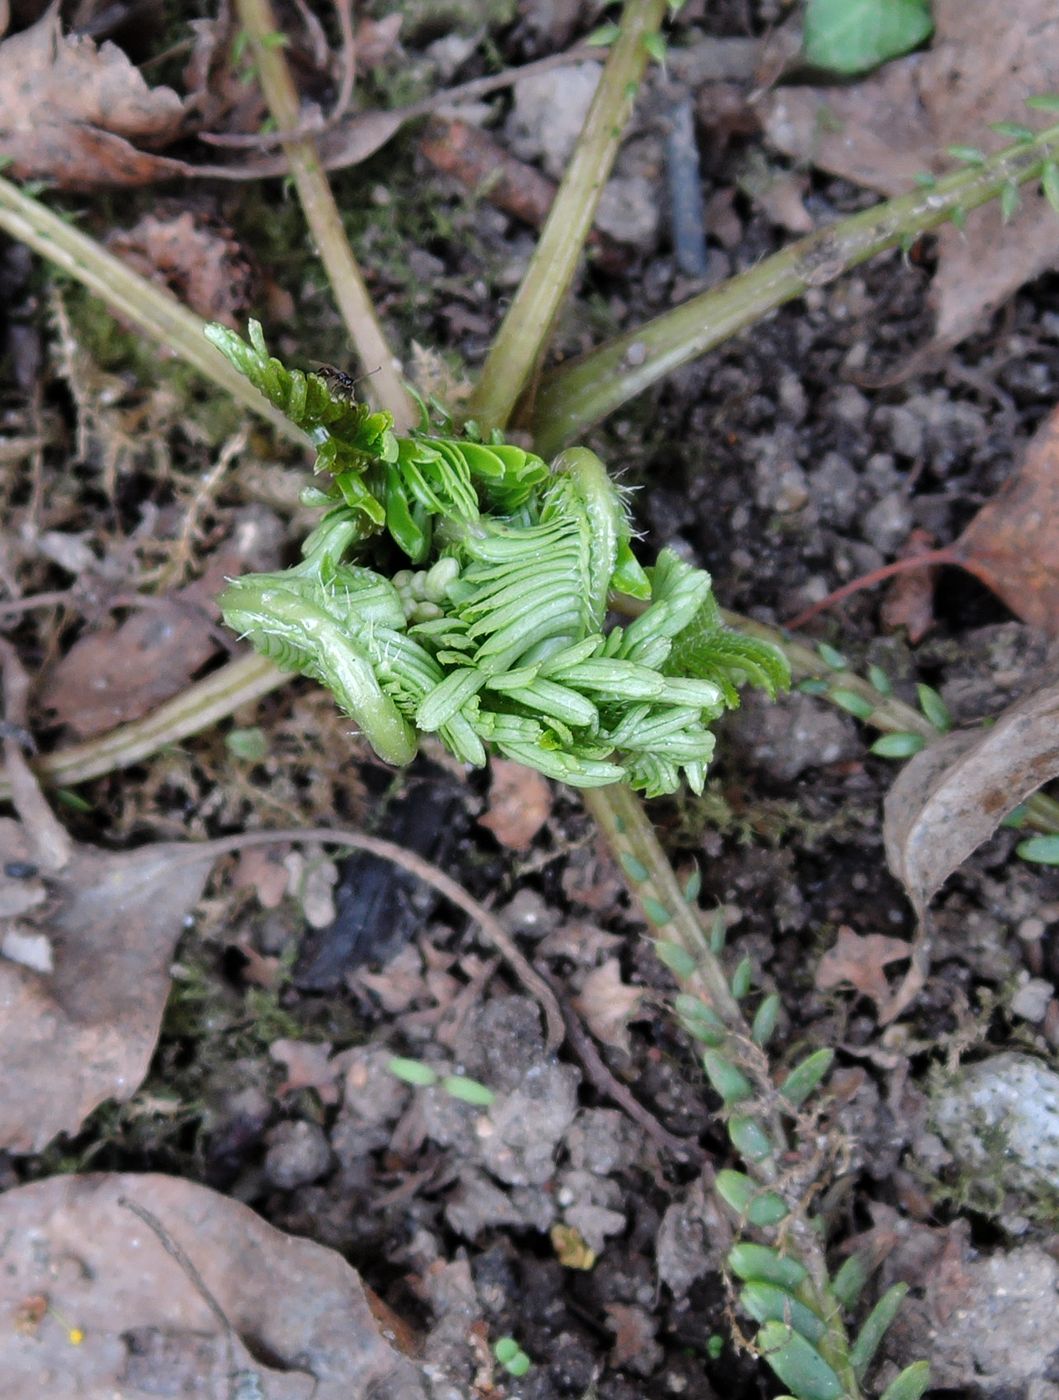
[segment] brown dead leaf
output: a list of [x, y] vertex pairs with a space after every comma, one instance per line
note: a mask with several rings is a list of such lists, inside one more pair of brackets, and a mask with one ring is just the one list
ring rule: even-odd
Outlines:
[[610, 1303], [604, 1307], [609, 1320], [608, 1325], [615, 1331], [615, 1341], [610, 1354], [610, 1363], [616, 1368], [630, 1368], [634, 1373], [647, 1376], [663, 1361], [663, 1351], [656, 1339], [657, 1323], [643, 1308], [621, 1303]]
[[603, 1043], [626, 1053], [630, 1052], [629, 1035], [629, 1023], [640, 1018], [640, 1006], [642, 999], [642, 989], [623, 983], [618, 959], [611, 957], [586, 976], [580, 994], [573, 999], [573, 1004], [594, 1036]]
[[[934, 584], [938, 568], [925, 567], [908, 573], [900, 574], [894, 579], [880, 608], [880, 618], [884, 631], [891, 632], [904, 627], [910, 644], [914, 645], [921, 641], [935, 625], [934, 606]], [[932, 550], [935, 544], [934, 538], [922, 528], [914, 528], [898, 557], [903, 559], [916, 557]]]
[[[11, 1326], [0, 1329], [0, 1385], [5, 1396], [100, 1400], [117, 1395], [191, 1395], [220, 1399], [234, 1394], [238, 1372], [257, 1378], [256, 1392], [275, 1400], [355, 1400], [384, 1395], [390, 1400], [424, 1400], [426, 1392], [417, 1370], [380, 1335], [358, 1274], [336, 1253], [310, 1241], [282, 1234], [244, 1205], [191, 1182], [156, 1174], [56, 1176], [7, 1192], [0, 1199], [0, 1237], [5, 1240], [5, 1268], [0, 1276], [0, 1315], [15, 1319], [33, 1297], [46, 1296], [51, 1310], [30, 1335]], [[125, 1201], [147, 1212], [189, 1259], [231, 1330], [155, 1232]], [[84, 1333], [79, 1345], [71, 1345], [71, 1327]]]
[[333, 1045], [329, 1042], [309, 1042], [281, 1037], [269, 1046], [269, 1056], [287, 1070], [287, 1078], [276, 1091], [277, 1099], [307, 1088], [315, 1090], [324, 1104], [336, 1104], [339, 1098], [336, 1080], [343, 1067], [332, 1056]]
[[219, 222], [209, 223], [186, 210], [164, 217], [148, 213], [129, 229], [110, 232], [104, 243], [132, 269], [148, 279], [162, 282], [185, 304], [207, 321], [219, 321], [235, 329], [242, 325], [251, 299], [251, 269], [236, 238]]
[[480, 824], [490, 830], [504, 846], [517, 851], [526, 851], [551, 814], [552, 791], [546, 779], [536, 771], [518, 763], [503, 759], [493, 759], [490, 765], [491, 775], [488, 811], [478, 819]]
[[884, 839], [889, 869], [905, 886], [921, 924], [925, 924], [928, 902], [952, 872], [992, 834], [1003, 817], [1023, 799], [1059, 773], [1059, 681], [1011, 705], [989, 729], [979, 732], [958, 732], [944, 737], [911, 759], [900, 772], [884, 803]]
[[244, 571], [247, 557], [236, 548], [215, 556], [203, 577], [167, 598], [147, 599], [144, 606], [113, 630], [92, 631], [79, 638], [48, 674], [39, 696], [41, 703], [83, 738], [90, 738], [142, 716], [179, 692], [222, 645], [214, 597], [223, 589], [225, 577]]
[[283, 862], [289, 848], [286, 844], [271, 848], [260, 846], [251, 846], [240, 852], [231, 881], [233, 889], [255, 889], [259, 904], [266, 909], [276, 908], [284, 900], [290, 881], [290, 874]]
[[[144, 1079], [154, 1047], [170, 985], [169, 965], [186, 916], [198, 899], [214, 858], [204, 849], [201, 859], [186, 859], [195, 849], [181, 843], [162, 843], [128, 852], [111, 853], [76, 846], [66, 866], [46, 881], [50, 901], [33, 927], [49, 940], [54, 970], [46, 974], [3, 958], [0, 964], [0, 1147], [17, 1152], [39, 1152], [58, 1132], [75, 1132], [88, 1114], [105, 1099], [129, 1100]], [[15, 880], [0, 875], [0, 890]], [[0, 868], [12, 858], [4, 848]]]
[[815, 977], [815, 986], [823, 992], [847, 984], [874, 1002], [881, 1011], [891, 1000], [891, 991], [884, 970], [888, 964], [909, 958], [912, 954], [911, 945], [902, 940], [877, 934], [859, 935], [847, 926], [840, 926], [835, 943], [820, 959]]
[[110, 41], [98, 46], [88, 37], [62, 34], [57, 0], [34, 26], [0, 42], [0, 156], [11, 157], [13, 173], [20, 179], [45, 178], [66, 189], [88, 190], [102, 186], [135, 186], [186, 173], [186, 163], [141, 150], [139, 144], [161, 148], [178, 137], [184, 118], [184, 102], [168, 87], [150, 89], [125, 54]]
[[[947, 146], [1002, 142], [988, 133], [990, 121], [1023, 119], [1025, 98], [1059, 90], [1059, 14], [1053, 0], [935, 0], [932, 8], [936, 29], [931, 49], [885, 65], [869, 78], [851, 85], [824, 87], [788, 87], [775, 90], [763, 102], [768, 137], [783, 151], [889, 196], [910, 191], [918, 171], [951, 169]], [[938, 339], [949, 344], [961, 339], [1024, 282], [1056, 264], [1056, 217], [1041, 194], [1026, 185], [1020, 213], [1005, 227], [997, 202], [969, 214], [965, 233], [947, 225], [938, 232], [938, 267], [933, 287]]]
[[[1020, 619], [1055, 636], [1059, 634], [1059, 408], [1055, 408], [1035, 433], [1017, 470], [997, 495], [980, 509], [952, 547], [952, 556], [1002, 598]], [[1053, 235], [1059, 243], [1059, 229], [1053, 229]]]

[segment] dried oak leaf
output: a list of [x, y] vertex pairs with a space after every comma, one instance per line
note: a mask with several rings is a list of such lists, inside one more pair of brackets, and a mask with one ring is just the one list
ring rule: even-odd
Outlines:
[[[40, 1152], [58, 1132], [74, 1133], [89, 1113], [106, 1099], [129, 1100], [147, 1073], [170, 986], [169, 965], [186, 917], [198, 899], [215, 856], [182, 843], [160, 843], [128, 852], [108, 853], [85, 846], [74, 847], [68, 861], [44, 880], [49, 898], [32, 927], [49, 940], [53, 969], [46, 973], [0, 957], [0, 1148], [21, 1153]], [[0, 833], [0, 871], [19, 858], [20, 830], [11, 822]], [[22, 882], [0, 874], [0, 905], [5, 888]]]
[[990, 728], [980, 732], [962, 731], [947, 735], [907, 762], [884, 801], [884, 841], [889, 869], [905, 886], [921, 924], [925, 924], [928, 902], [952, 872], [994, 831], [1003, 817], [1023, 799], [1059, 773], [1059, 681], [1011, 705]]
[[874, 1002], [881, 1011], [891, 1001], [891, 990], [885, 974], [885, 967], [890, 963], [910, 958], [912, 947], [905, 941], [877, 934], [859, 935], [846, 925], [838, 929], [836, 942], [820, 959], [815, 978], [818, 990], [828, 990], [847, 984]]
[[603, 1043], [626, 1053], [630, 1052], [629, 1023], [641, 1017], [642, 989], [623, 983], [619, 960], [612, 956], [586, 976], [580, 993], [573, 1001], [573, 1005], [585, 1021], [592, 1034]]
[[185, 104], [175, 91], [167, 87], [151, 89], [122, 51], [109, 41], [98, 47], [89, 37], [62, 34], [57, 0], [34, 26], [0, 42], [0, 156], [10, 157], [12, 171], [19, 179], [44, 178], [65, 189], [89, 190], [102, 186], [136, 186], [186, 173], [186, 163], [139, 149], [139, 143], [160, 148], [180, 135]]
[[[994, 498], [982, 506], [952, 547], [953, 557], [1001, 598], [1020, 619], [1055, 636], [1059, 634], [1059, 408], [1055, 408], [1037, 430], [1018, 469]], [[1053, 229], [1053, 236], [1059, 239], [1059, 229]]]
[[[271, 1400], [426, 1400], [417, 1366], [396, 1351], [380, 1332], [359, 1275], [333, 1250], [279, 1232], [244, 1205], [198, 1185], [162, 1174], [104, 1174], [52, 1177], [6, 1192], [0, 1199], [0, 1237], [5, 1240], [5, 1267], [0, 1277], [0, 1315], [13, 1319], [36, 1297], [45, 1296], [54, 1309], [34, 1330], [0, 1329], [0, 1388], [5, 1396], [48, 1396], [48, 1400], [127, 1395], [234, 1396], [240, 1372]], [[153, 1220], [182, 1251], [215, 1302], [213, 1309], [188, 1271], [167, 1249], [147, 1220]], [[70, 1345], [70, 1326], [84, 1334], [78, 1345]], [[126, 1202], [147, 1213], [145, 1221]]]
[[[987, 130], [992, 121], [1022, 119], [1026, 97], [1059, 90], [1059, 11], [1052, 0], [934, 0], [935, 37], [930, 49], [887, 64], [868, 80], [845, 86], [779, 88], [762, 103], [766, 130], [773, 143], [784, 152], [889, 196], [913, 190], [916, 173], [951, 169], [950, 145], [1002, 143]], [[932, 290], [938, 339], [949, 344], [961, 339], [1021, 285], [1056, 264], [1057, 218], [1041, 194], [1027, 186], [1022, 190], [1023, 208], [1006, 227], [996, 202], [969, 214], [965, 233], [947, 225], [938, 232], [938, 266]]]

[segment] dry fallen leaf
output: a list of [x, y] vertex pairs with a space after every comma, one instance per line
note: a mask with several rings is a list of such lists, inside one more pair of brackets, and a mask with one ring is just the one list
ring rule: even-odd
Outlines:
[[106, 246], [131, 268], [146, 278], [162, 282], [187, 306], [207, 321], [219, 321], [235, 329], [241, 327], [251, 303], [251, 269], [233, 233], [218, 221], [210, 222], [186, 210], [161, 217], [154, 213], [147, 214], [129, 229], [112, 231], [105, 240]]
[[877, 934], [859, 935], [847, 926], [840, 926], [835, 944], [822, 955], [816, 971], [815, 984], [819, 990], [829, 990], [846, 984], [875, 1002], [880, 1011], [891, 1001], [891, 991], [884, 970], [888, 964], [909, 958], [912, 953], [911, 945], [902, 940]]
[[115, 629], [91, 631], [79, 638], [48, 673], [39, 693], [40, 702], [81, 738], [91, 738], [144, 715], [182, 690], [196, 673], [223, 645], [215, 600], [227, 577], [245, 571], [249, 557], [235, 544], [214, 556], [202, 577], [169, 597], [151, 598]]
[[324, 1104], [336, 1104], [339, 1097], [336, 1081], [344, 1066], [332, 1056], [333, 1045], [329, 1042], [311, 1042], [281, 1037], [269, 1046], [269, 1057], [286, 1068], [287, 1078], [275, 1091], [278, 1099], [306, 1088], [315, 1090]]
[[289, 849], [286, 843], [275, 847], [252, 846], [240, 851], [231, 880], [231, 886], [236, 889], [253, 889], [262, 908], [273, 909], [279, 906], [285, 897], [290, 883], [290, 874], [283, 862]]
[[610, 1355], [610, 1364], [616, 1368], [627, 1368], [643, 1376], [649, 1375], [664, 1360], [664, 1353], [656, 1338], [658, 1323], [644, 1308], [622, 1303], [610, 1303], [605, 1306], [609, 1326], [615, 1333], [615, 1340]]
[[625, 984], [622, 979], [618, 958], [610, 957], [585, 977], [580, 994], [572, 999], [574, 1007], [583, 1018], [592, 1034], [603, 1043], [626, 1053], [630, 1052], [629, 1033], [629, 1022], [640, 1018], [642, 989]]
[[478, 822], [493, 833], [499, 842], [510, 849], [524, 852], [551, 815], [552, 792], [547, 780], [534, 770], [519, 763], [495, 758], [490, 764], [491, 778], [488, 810]]
[[87, 37], [62, 34], [57, 0], [34, 26], [0, 42], [0, 155], [11, 158], [11, 171], [20, 179], [45, 178], [66, 189], [92, 189], [101, 186], [135, 186], [187, 172], [185, 163], [139, 149], [137, 143], [160, 148], [178, 137], [184, 118], [184, 103], [177, 93], [166, 86], [151, 90], [123, 52], [109, 41], [98, 47]]
[[[884, 631], [892, 632], [904, 627], [910, 645], [917, 645], [935, 625], [934, 604], [934, 586], [938, 568], [925, 567], [908, 573], [900, 574], [894, 579], [880, 608], [880, 618]], [[898, 558], [913, 558], [928, 552], [934, 547], [934, 538], [926, 531], [918, 527], [912, 530]]]
[[1059, 681], [1011, 705], [989, 729], [978, 732], [965, 731], [947, 735], [911, 759], [901, 771], [884, 803], [884, 840], [889, 868], [906, 888], [921, 924], [925, 922], [928, 903], [950, 874], [986, 839], [1014, 806], [1059, 773]]
[[[885, 65], [867, 80], [844, 86], [779, 88], [763, 102], [766, 129], [772, 142], [786, 153], [889, 196], [912, 190], [917, 172], [951, 169], [950, 145], [991, 147], [1003, 141], [988, 131], [990, 121], [1022, 121], [1026, 97], [1059, 91], [1059, 11], [1051, 0], [934, 0], [935, 37], [930, 49]], [[1055, 215], [1041, 194], [1025, 185], [1020, 213], [1005, 227], [997, 202], [969, 214], [965, 233], [947, 225], [938, 232], [938, 267], [933, 287], [938, 339], [949, 344], [961, 339], [1023, 283], [1056, 264], [1059, 234]]]
[[[1019, 618], [1054, 635], [1059, 635], [1059, 407], [1043, 421], [1027, 448], [1022, 463], [998, 494], [980, 509], [952, 547], [953, 558], [1000, 596]], [[1052, 232], [1059, 247], [1059, 220]]]
[[[0, 1316], [30, 1318], [24, 1326], [0, 1328], [0, 1394], [11, 1397], [47, 1396], [47, 1400], [97, 1400], [120, 1395], [195, 1395], [207, 1400], [226, 1400], [235, 1394], [240, 1372], [271, 1400], [422, 1400], [427, 1395], [415, 1365], [393, 1349], [380, 1333], [358, 1275], [337, 1253], [307, 1240], [281, 1234], [244, 1205], [198, 1185], [164, 1175], [100, 1174], [55, 1177], [5, 1192], [0, 1199], [0, 1236], [5, 1242], [5, 1267], [0, 1277]], [[215, 1309], [147, 1221], [155, 1221], [187, 1258], [216, 1303]], [[45, 1297], [49, 1310], [33, 1325], [32, 1300]], [[147, 1212], [147, 1220], [136, 1214], [125, 1201]], [[74, 1328], [84, 1337], [72, 1345]]]
[[[45, 881], [50, 901], [33, 927], [48, 939], [54, 970], [48, 974], [0, 957], [0, 1148], [21, 1153], [40, 1151], [58, 1132], [75, 1132], [89, 1113], [105, 1099], [131, 1099], [148, 1070], [170, 985], [169, 965], [186, 916], [198, 899], [214, 859], [205, 849], [200, 859], [186, 859], [195, 848], [179, 843], [162, 843], [127, 852], [108, 853], [85, 846], [75, 847], [66, 865]], [[0, 834], [0, 869], [18, 856], [19, 846], [6, 843], [18, 830], [11, 822]], [[23, 882], [0, 874], [0, 903], [6, 888]]]

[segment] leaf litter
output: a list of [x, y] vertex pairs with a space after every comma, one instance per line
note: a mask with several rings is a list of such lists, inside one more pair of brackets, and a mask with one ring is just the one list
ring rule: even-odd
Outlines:
[[131, 187], [188, 172], [186, 164], [143, 147], [162, 148], [180, 135], [185, 117], [184, 100], [168, 86], [151, 89], [124, 53], [109, 40], [98, 47], [90, 38], [62, 33], [59, 0], [55, 1], [35, 25], [0, 42], [0, 156], [10, 156], [13, 174], [20, 179], [47, 179], [63, 189], [82, 190], [104, 186]]
[[[1059, 15], [1052, 0], [934, 0], [935, 37], [927, 50], [887, 64], [869, 78], [849, 86], [781, 87], [764, 98], [762, 109], [768, 138], [784, 153], [888, 196], [909, 192], [922, 172], [938, 174], [953, 167], [948, 147], [1003, 142], [987, 133], [990, 122], [1023, 120], [1026, 98], [1059, 91]], [[937, 340], [948, 346], [963, 338], [1025, 282], [1056, 265], [1056, 215], [1042, 194], [1028, 187], [1022, 190], [1022, 207], [1008, 224], [996, 202], [969, 214], [965, 231], [947, 225], [937, 232], [938, 266], [932, 287]]]
[[922, 928], [926, 923], [928, 902], [963, 861], [994, 832], [1004, 816], [1026, 797], [1059, 774], [1059, 682], [1054, 682], [1012, 705], [988, 729], [948, 734], [911, 759], [894, 782], [884, 804], [884, 839], [889, 867], [908, 892]]
[[426, 1394], [414, 1364], [394, 1349], [373, 1317], [371, 1302], [354, 1269], [333, 1250], [279, 1232], [243, 1204], [198, 1185], [169, 1176], [109, 1173], [77, 1176], [58, 1175], [0, 1195], [0, 1236], [4, 1241], [5, 1268], [0, 1276], [0, 1313], [22, 1321], [0, 1333], [0, 1395], [12, 1398], [47, 1393], [49, 1400], [133, 1394], [194, 1394], [210, 1400], [231, 1400], [232, 1394], [266, 1395], [272, 1400], [363, 1400], [384, 1394], [391, 1400], [420, 1400]]

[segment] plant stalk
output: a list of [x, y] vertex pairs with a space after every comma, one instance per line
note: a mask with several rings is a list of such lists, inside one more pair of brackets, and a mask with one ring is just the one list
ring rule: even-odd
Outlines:
[[658, 31], [666, 9], [666, 0], [626, 0], [619, 34], [610, 51], [582, 131], [522, 283], [493, 344], [465, 415], [488, 427], [504, 427], [547, 346], [555, 320], [568, 293], [604, 187], [609, 176], [648, 58], [647, 40]]
[[[401, 379], [397, 361], [388, 344], [349, 241], [314, 140], [304, 137], [283, 143], [283, 150], [307, 221], [344, 322], [365, 372], [372, 376], [367, 392], [394, 416], [397, 432], [405, 432], [419, 417]], [[270, 0], [235, 0], [240, 21], [248, 35], [254, 51], [258, 76], [272, 116], [282, 132], [298, 129], [301, 103], [281, 44], [277, 44], [277, 24]]]
[[537, 449], [546, 459], [571, 442], [581, 440], [588, 429], [624, 403], [682, 365], [708, 351], [808, 289], [828, 285], [855, 266], [881, 252], [904, 243], [960, 214], [992, 200], [1008, 184], [1021, 184], [1040, 177], [1045, 164], [1059, 153], [1059, 124], [1042, 131], [1034, 140], [1006, 148], [978, 164], [940, 178], [931, 186], [891, 200], [819, 230], [776, 253], [763, 262], [548, 374], [538, 389], [531, 415]]
[[38, 200], [26, 195], [14, 184], [0, 176], [0, 230], [21, 241], [105, 302], [117, 319], [131, 322], [170, 354], [176, 354], [212, 384], [268, 421], [281, 435], [301, 445], [308, 445], [308, 438], [271, 404], [204, 338], [204, 322], [166, 289], [135, 273], [101, 245]]

